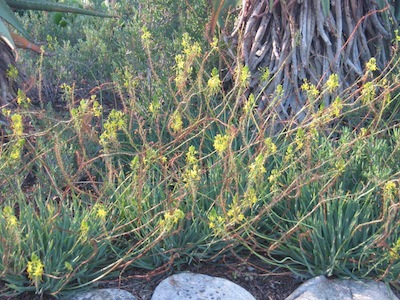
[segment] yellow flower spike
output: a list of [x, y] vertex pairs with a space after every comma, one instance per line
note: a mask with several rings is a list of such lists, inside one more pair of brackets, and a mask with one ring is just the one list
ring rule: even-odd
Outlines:
[[260, 69], [261, 73], [261, 81], [267, 82], [266, 81], [269, 79], [270, 75], [270, 71], [268, 67], [264, 67], [266, 68], [262, 68]]
[[177, 109], [173, 114], [171, 120], [170, 126], [171, 128], [175, 133], [181, 131], [183, 127], [183, 123], [181, 115], [179, 111]]
[[319, 94], [319, 92], [315, 85], [314, 85], [310, 83], [306, 80], [303, 81], [305, 82], [301, 85], [301, 89], [306, 92], [309, 97], [311, 97], [316, 98]]
[[302, 149], [304, 145], [305, 133], [304, 129], [303, 128], [299, 128], [296, 133], [296, 135], [295, 142], [297, 146], [297, 150], [298, 150]]
[[214, 139], [214, 143], [213, 144], [216, 151], [220, 156], [223, 156], [224, 152], [228, 149], [229, 145], [229, 135], [225, 135], [217, 134]]
[[142, 28], [142, 33], [141, 38], [144, 45], [148, 46], [150, 44], [152, 36], [150, 32], [147, 28], [148, 27], [144, 26]]
[[250, 83], [250, 75], [251, 77], [250, 71], [248, 66], [245, 66], [240, 69], [239, 78], [239, 82], [243, 87], [247, 87]]
[[212, 41], [210, 45], [211, 45], [212, 48], [216, 49], [218, 45], [218, 38], [214, 36]]
[[105, 221], [107, 214], [107, 212], [104, 206], [105, 205], [97, 205], [96, 210], [96, 217], [101, 220], [104, 221]]
[[17, 103], [19, 106], [24, 108], [28, 108], [31, 103], [31, 99], [30, 98], [26, 96], [25, 92], [21, 91], [23, 90], [18, 89], [17, 96], [17, 100], [16, 98]]
[[261, 180], [266, 172], [266, 170], [264, 166], [264, 156], [263, 154], [259, 154], [255, 159], [255, 160], [249, 167], [250, 171], [249, 173], [249, 177], [251, 180], [255, 182]]
[[363, 103], [364, 104], [368, 104], [374, 100], [375, 99], [375, 95], [376, 93], [374, 84], [372, 82], [368, 82], [364, 84], [364, 85], [361, 92], [361, 99]]
[[250, 187], [252, 188], [248, 188], [245, 194], [244, 198], [246, 203], [250, 208], [257, 203], [257, 194], [254, 188]]
[[286, 152], [284, 159], [285, 162], [290, 161], [294, 156], [293, 146], [294, 145], [290, 144], [287, 149]]
[[400, 237], [395, 244], [390, 248], [389, 253], [391, 259], [396, 260], [400, 259]]
[[29, 262], [28, 260], [27, 268], [28, 278], [32, 280], [35, 284], [37, 284], [41, 281], [44, 271], [44, 265], [39, 258], [35, 253], [33, 253]]
[[220, 91], [221, 85], [221, 81], [219, 77], [219, 72], [217, 68], [213, 68], [211, 75], [211, 78], [208, 80], [207, 85], [209, 89], [210, 94], [212, 95], [216, 94]]
[[199, 153], [193, 145], [191, 145], [186, 155], [186, 160], [188, 164], [197, 164], [198, 162], [198, 158], [197, 160], [196, 155]]
[[395, 197], [398, 192], [396, 183], [393, 181], [388, 181], [385, 185], [383, 189], [383, 195], [385, 199], [390, 200], [394, 200]]
[[159, 222], [160, 227], [165, 231], [170, 231], [175, 225], [179, 223], [179, 221], [183, 219], [185, 215], [183, 211], [179, 209], [176, 209], [172, 214], [169, 211], [164, 213], [163, 220], [162, 218]]
[[7, 69], [6, 71], [6, 75], [9, 80], [17, 80], [18, 78], [19, 73], [17, 68], [14, 66], [10, 64]]
[[366, 63], [366, 67], [367, 71], [372, 72], [377, 70], [376, 59], [373, 57]]
[[328, 79], [325, 85], [327, 90], [331, 93], [335, 92], [338, 87], [339, 87], [339, 78], [338, 74], [331, 74]]
[[333, 118], [334, 117], [339, 117], [340, 115], [341, 109], [342, 111], [343, 106], [342, 102], [339, 96], [338, 97], [337, 96], [331, 105], [332, 113]]
[[3, 209], [3, 214], [7, 224], [6, 227], [12, 229], [17, 227], [18, 225], [18, 220], [16, 216], [15, 217], [14, 212], [11, 206], [5, 206]]
[[23, 135], [23, 127], [22, 116], [19, 114], [13, 114], [11, 117], [12, 124], [11, 127], [12, 128], [15, 135], [19, 137]]
[[267, 138], [264, 140], [264, 144], [266, 148], [266, 152], [268, 155], [276, 153], [277, 149], [277, 147], [273, 142], [271, 138]]
[[244, 112], [247, 114], [251, 113], [252, 112], [254, 107], [255, 107], [255, 98], [253, 94], [250, 94], [243, 108]]
[[268, 176], [268, 180], [271, 184], [275, 184], [277, 183], [280, 176], [280, 171], [276, 169], [273, 169], [272, 171], [271, 169], [271, 173], [269, 177]]
[[88, 220], [82, 220], [80, 227], [80, 237], [85, 241], [87, 239], [90, 227], [87, 221]]

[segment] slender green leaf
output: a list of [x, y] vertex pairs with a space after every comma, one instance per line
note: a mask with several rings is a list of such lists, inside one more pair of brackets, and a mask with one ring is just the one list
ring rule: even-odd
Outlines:
[[65, 12], [81, 14], [100, 17], [116, 17], [118, 16], [103, 13], [86, 9], [75, 7], [68, 5], [64, 4], [56, 3], [49, 1], [41, 0], [43, 1], [27, 0], [4, 0], [11, 8], [16, 9], [23, 9], [32, 10]]

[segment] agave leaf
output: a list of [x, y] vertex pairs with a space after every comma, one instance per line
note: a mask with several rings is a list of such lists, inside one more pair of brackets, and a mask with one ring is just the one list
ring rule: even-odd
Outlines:
[[16, 52], [16, 48], [13, 40], [8, 29], [2, 20], [0, 20], [0, 39], [7, 44], [12, 51]]
[[12, 26], [17, 30], [23, 35], [26, 37], [29, 37], [29, 35], [23, 27], [22, 25], [16, 17], [14, 13], [7, 4], [5, 0], [0, 0], [0, 18], [4, 20]]
[[37, 1], [39, 0], [4, 0], [10, 7], [14, 9], [35, 10], [57, 12], [62, 12], [82, 14], [87, 15], [101, 17], [107, 17], [111, 18], [118, 16], [103, 13], [86, 9], [75, 7], [69, 5], [57, 3], [49, 1], [43, 0]]

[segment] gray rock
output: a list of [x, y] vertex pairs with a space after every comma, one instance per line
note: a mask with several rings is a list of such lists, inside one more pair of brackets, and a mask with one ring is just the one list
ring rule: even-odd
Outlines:
[[399, 300], [393, 293], [388, 286], [386, 286], [383, 282], [369, 281], [360, 281], [340, 279], [336, 279], [330, 280], [323, 276], [319, 276], [307, 281], [299, 287], [288, 297], [284, 300]]
[[152, 300], [189, 300], [187, 299], [196, 300], [227, 300], [231, 299], [238, 300], [255, 300], [255, 298], [247, 291], [243, 288], [232, 282], [223, 278], [213, 277], [206, 275], [190, 273], [181, 273], [169, 277], [163, 280], [156, 288], [151, 299]]
[[74, 294], [74, 295], [67, 298], [64, 300], [136, 300], [136, 298], [130, 293], [124, 290], [122, 290], [114, 288], [109, 288], [111, 289], [100, 289]]

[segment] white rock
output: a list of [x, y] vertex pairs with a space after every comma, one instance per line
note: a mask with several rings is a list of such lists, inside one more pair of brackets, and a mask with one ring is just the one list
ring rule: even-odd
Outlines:
[[198, 300], [228, 300], [232, 299], [237, 300], [256, 300], [248, 291], [234, 283], [226, 279], [199, 274], [189, 273], [181, 273], [169, 277], [163, 280], [156, 288], [151, 299], [152, 300], [185, 300], [189, 299]]
[[111, 289], [100, 289], [88, 291], [87, 292], [77, 293], [65, 299], [66, 300], [136, 300], [136, 298], [130, 293], [125, 290], [122, 290], [114, 288], [109, 288]]
[[369, 281], [360, 281], [340, 279], [334, 279], [330, 280], [323, 276], [319, 276], [307, 281], [299, 287], [288, 297], [284, 300], [319, 300], [323, 299], [332, 300], [399, 300], [393, 293], [388, 286], [386, 286], [383, 282]]

